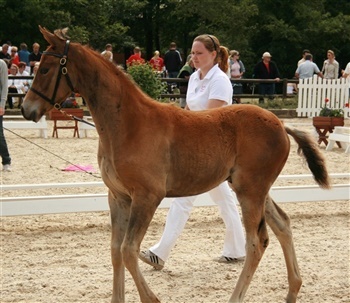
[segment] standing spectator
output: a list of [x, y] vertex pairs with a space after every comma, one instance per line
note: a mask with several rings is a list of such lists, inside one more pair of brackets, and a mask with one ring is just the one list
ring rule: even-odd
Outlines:
[[[230, 65], [230, 78], [233, 80], [237, 79], [241, 79], [242, 78], [244, 73], [245, 73], [245, 68], [243, 62], [239, 59], [240, 55], [238, 51], [233, 49], [230, 53], [230, 61], [229, 59]], [[243, 87], [241, 83], [235, 83], [234, 81], [232, 82], [233, 90], [233, 96], [236, 94], [242, 94], [243, 92]], [[240, 98], [237, 98], [233, 97], [235, 103], [241, 103]]]
[[164, 62], [167, 73], [169, 78], [176, 78], [181, 68], [182, 60], [180, 52], [176, 49], [176, 43], [171, 41], [169, 50], [165, 53], [164, 58]]
[[42, 54], [40, 51], [40, 45], [38, 43], [34, 43], [33, 46], [33, 50], [30, 54], [29, 56], [30, 66], [31, 72], [30, 70], [31, 75], [33, 72], [33, 68], [36, 62], [40, 62]]
[[1, 99], [0, 104], [0, 155], [2, 158], [3, 171], [11, 171], [11, 158], [8, 149], [6, 140], [4, 135], [3, 126], [3, 116], [5, 112], [5, 106], [7, 98], [8, 90], [8, 69], [6, 63], [2, 60], [0, 58], [0, 95]]
[[312, 54], [307, 54], [305, 58], [305, 62], [299, 65], [295, 73], [295, 77], [299, 79], [303, 79], [313, 77], [314, 74], [316, 74], [320, 77], [323, 78], [323, 74], [320, 71], [317, 65], [313, 62], [312, 63], [312, 58], [313, 58]]
[[129, 57], [126, 62], [127, 66], [137, 65], [140, 64], [144, 64], [145, 62], [145, 61], [141, 56], [141, 51], [140, 47], [136, 46], [134, 49], [134, 54]]
[[[231, 104], [232, 96], [232, 86], [229, 79], [226, 74], [226, 70], [222, 70], [219, 66], [219, 62], [225, 62], [227, 69], [228, 53], [226, 48], [220, 45], [219, 41], [215, 36], [209, 35], [202, 35], [195, 38], [192, 45], [192, 59], [197, 70], [191, 75], [188, 86], [186, 110], [198, 111], [225, 106]], [[220, 263], [235, 263], [245, 258], [245, 240], [242, 225], [233, 193], [230, 189], [227, 180], [216, 187], [209, 191], [210, 196], [218, 206], [226, 228], [223, 251], [221, 256], [215, 260]], [[169, 210], [163, 234], [159, 242], [148, 250], [140, 253], [139, 258], [146, 263], [158, 269], [162, 269], [172, 249], [185, 226], [193, 206], [196, 196], [184, 197], [174, 199]]]
[[[189, 80], [190, 76], [194, 71], [194, 65], [192, 60], [191, 57], [190, 57], [188, 61], [181, 69], [178, 75], [177, 74], [177, 78], [180, 78], [184, 79]], [[181, 83], [180, 81], [179, 85], [179, 89], [181, 94], [185, 94], [187, 93], [188, 83]], [[180, 106], [181, 108], [185, 108], [186, 106], [186, 98], [181, 97], [180, 100]]]
[[[105, 50], [100, 54], [102, 55], [111, 62], [113, 62], [113, 49], [112, 45], [108, 43], [107, 45], [106, 43]], [[105, 55], [106, 52], [110, 52], [111, 54], [111, 55], [109, 54], [107, 58]]]
[[350, 62], [349, 62], [346, 67], [345, 70], [342, 71], [342, 77], [346, 78], [350, 76]]
[[298, 66], [306, 61], [305, 60], [306, 55], [311, 54], [311, 53], [308, 49], [304, 49], [302, 53], [302, 58], [298, 61], [297, 66]]
[[[344, 71], [342, 71], [342, 76], [343, 78], [347, 78], [350, 77], [350, 62], [349, 62], [346, 67]], [[350, 86], [349, 88], [349, 99], [350, 97]]]
[[2, 48], [0, 54], [0, 59], [6, 59], [10, 60], [11, 58], [10, 54], [8, 53], [9, 47], [9, 45], [5, 43], [5, 44], [2, 45]]
[[18, 54], [20, 61], [27, 63], [26, 64], [26, 70], [30, 75], [30, 64], [29, 57], [30, 53], [27, 48], [27, 44], [25, 43], [21, 43], [20, 46], [20, 51], [19, 49]]
[[323, 64], [322, 71], [323, 74], [325, 79], [338, 79], [339, 73], [339, 64], [335, 59], [335, 55], [333, 51], [332, 50], [328, 50], [327, 53], [327, 58], [324, 62]]
[[154, 55], [150, 60], [150, 62], [149, 62], [153, 69], [158, 72], [161, 73], [164, 71], [164, 62], [163, 58], [160, 57], [160, 53], [157, 49], [154, 53]]
[[11, 54], [10, 57], [11, 55], [10, 63], [12, 64], [16, 64], [18, 66], [20, 61], [19, 57], [17, 53], [18, 48], [16, 46], [12, 46], [11, 50]]
[[[265, 52], [262, 56], [262, 60], [258, 63], [256, 65], [254, 69], [254, 75], [256, 79], [273, 79], [278, 82], [280, 80], [280, 76], [279, 71], [275, 62], [271, 61], [271, 55], [269, 52]], [[274, 96], [272, 96], [275, 92], [275, 83], [259, 83], [259, 94], [262, 95], [268, 95], [270, 100], [272, 100]], [[261, 97], [259, 99], [259, 103], [264, 103], [264, 99], [265, 98]]]
[[114, 62], [110, 60], [112, 59], [110, 58], [113, 58], [113, 55], [111, 51], [105, 51], [101, 53], [102, 57], [103, 57], [107, 60], [111, 62]]

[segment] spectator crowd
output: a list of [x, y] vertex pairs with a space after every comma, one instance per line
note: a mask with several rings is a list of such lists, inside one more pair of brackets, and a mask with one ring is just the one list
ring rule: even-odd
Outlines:
[[[8, 68], [9, 81], [8, 84], [8, 93], [14, 93], [25, 94], [30, 87], [31, 81], [27, 79], [10, 79], [14, 76], [26, 76], [35, 75], [42, 55], [38, 42], [33, 44], [30, 52], [26, 43], [21, 43], [19, 47], [13, 46], [9, 40], [8, 42], [3, 44], [0, 50], [0, 59], [4, 60]], [[162, 56], [159, 50], [155, 50], [151, 60], [146, 60], [142, 55], [142, 49], [138, 46], [134, 46], [133, 53], [126, 61], [125, 68], [129, 67], [136, 64], [143, 64], [148, 63], [161, 77], [170, 78], [181, 78], [188, 79], [195, 70], [190, 53], [184, 62], [175, 42], [171, 42], [168, 51]], [[343, 69], [341, 69], [336, 59], [334, 51], [330, 50], [326, 52], [327, 57], [324, 61], [321, 70], [313, 61], [313, 56], [309, 50], [305, 49], [302, 53], [302, 58], [296, 63], [295, 79], [303, 79], [313, 77], [313, 75], [317, 75], [322, 78], [329, 79], [337, 79], [340, 77], [348, 77], [350, 70], [350, 63]], [[253, 67], [253, 78], [257, 79], [266, 80], [259, 83], [259, 96], [266, 96], [272, 100], [276, 90], [275, 83], [279, 82], [281, 77], [277, 63], [272, 60], [272, 54], [267, 51], [262, 54], [261, 60]], [[232, 82], [233, 90], [233, 96], [243, 94], [243, 88], [241, 83], [234, 81], [244, 77], [246, 69], [240, 57], [240, 52], [237, 50], [229, 50], [229, 56], [226, 73]], [[101, 55], [114, 64], [112, 44], [108, 43]], [[13, 108], [16, 104], [19, 108], [21, 98], [14, 98], [8, 95], [7, 102], [9, 108]], [[287, 90], [287, 94], [294, 94], [298, 92], [297, 84], [293, 83], [288, 83]], [[187, 89], [187, 84], [179, 84], [180, 93], [185, 94]], [[185, 107], [186, 103], [185, 97], [180, 99], [181, 107]], [[240, 99], [234, 96], [233, 103], [241, 103]], [[264, 98], [260, 97], [259, 103], [264, 103]]]

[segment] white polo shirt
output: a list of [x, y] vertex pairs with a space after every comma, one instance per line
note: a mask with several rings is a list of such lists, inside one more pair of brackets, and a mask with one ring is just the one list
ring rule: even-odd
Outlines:
[[200, 79], [199, 75], [200, 70], [198, 70], [190, 76], [188, 88], [186, 97], [186, 101], [189, 109], [195, 111], [204, 110], [208, 108], [208, 101], [211, 99], [217, 99], [226, 102], [228, 105], [232, 103], [232, 96], [233, 92], [232, 85], [227, 75], [219, 68], [218, 63], [211, 68], [203, 80]]

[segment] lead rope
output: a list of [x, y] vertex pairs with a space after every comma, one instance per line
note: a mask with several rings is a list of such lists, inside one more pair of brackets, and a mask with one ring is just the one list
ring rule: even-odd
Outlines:
[[[82, 171], [96, 178], [102, 179], [101, 178], [101, 176], [88, 171], [83, 169], [77, 165], [67, 160], [52, 152], [35, 143], [20, 135], [7, 128], [3, 127], [6, 130], [11, 133], [28, 142], [43, 150], [52, 155], [72, 165]], [[87, 123], [90, 125], [94, 126], [93, 124]], [[83, 120], [82, 123], [83, 121], [87, 122], [87, 121]], [[70, 114], [69, 116], [71, 116]]]
[[64, 115], [72, 119], [73, 120], [75, 120], [89, 125], [93, 127], [97, 127], [94, 124], [87, 121], [83, 119], [72, 115], [67, 113], [67, 112], [64, 111], [64, 109], [55, 107], [57, 109]]

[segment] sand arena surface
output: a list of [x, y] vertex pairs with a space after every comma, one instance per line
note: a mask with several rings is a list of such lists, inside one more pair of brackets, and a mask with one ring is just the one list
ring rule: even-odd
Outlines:
[[[70, 302], [110, 302], [112, 287], [112, 268], [110, 258], [110, 229], [108, 212], [53, 214], [1, 218], [1, 289], [0, 302]], [[349, 201], [325, 201], [279, 204], [290, 216], [296, 251], [303, 282], [298, 298], [300, 302], [350, 302], [350, 268]], [[221, 254], [224, 226], [216, 207], [199, 207], [194, 209], [189, 221], [163, 271], [156, 271], [140, 261], [141, 269], [152, 290], [156, 293], [162, 302], [199, 302], [212, 303], [228, 301], [244, 263], [224, 265], [211, 261]], [[60, 171], [71, 163], [83, 165], [93, 164], [99, 174], [96, 157], [98, 138], [94, 132], [89, 132], [89, 138], [80, 139], [72, 138], [73, 130], [59, 130], [59, 139], [50, 138], [44, 139], [37, 137], [37, 131], [15, 131], [52, 153], [46, 151], [6, 131], [5, 132], [13, 162], [13, 172], [1, 174], [1, 184], [15, 184], [67, 182], [92, 182], [101, 180], [85, 173]], [[282, 251], [273, 233], [269, 230], [270, 244], [256, 272], [247, 293], [245, 302], [283, 302], [288, 288], [285, 265]], [[2, 197], [19, 196], [106, 192], [106, 187], [96, 188], [86, 188], [1, 191]], [[325, 152], [325, 146], [320, 146], [327, 159], [327, 165], [331, 173], [349, 172], [349, 156], [337, 148], [330, 152]], [[143, 250], [160, 239], [167, 213], [167, 209], [158, 209], [142, 244]], [[293, 140], [290, 156], [282, 174], [307, 174], [311, 173], [296, 152], [296, 144]], [[126, 271], [126, 302], [140, 302], [133, 280]], [[275, 186], [302, 184], [314, 184], [312, 180], [289, 180], [276, 182]], [[307, 123], [309, 119], [293, 119], [286, 121]], [[349, 183], [348, 179], [333, 179], [334, 183]], [[310, 125], [302, 125], [298, 128], [312, 131]]]

